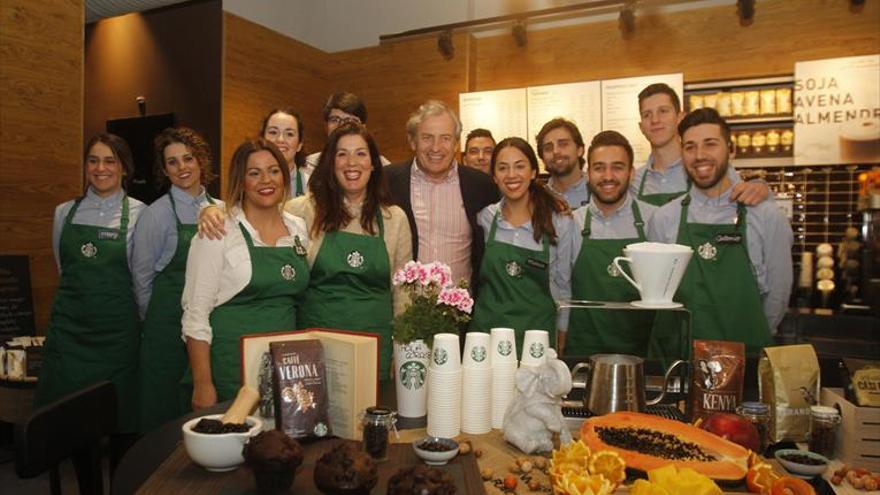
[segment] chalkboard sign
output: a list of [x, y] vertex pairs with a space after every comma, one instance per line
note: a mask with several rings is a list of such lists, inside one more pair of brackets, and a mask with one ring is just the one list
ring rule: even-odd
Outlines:
[[35, 335], [35, 324], [28, 256], [18, 255], [0, 255], [0, 343], [17, 336]]

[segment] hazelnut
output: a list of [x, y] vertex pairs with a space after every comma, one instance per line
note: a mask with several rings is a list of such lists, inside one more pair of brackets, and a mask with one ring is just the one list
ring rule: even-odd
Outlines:
[[491, 480], [494, 474], [493, 470], [490, 468], [482, 468], [480, 471], [481, 478], [484, 480]]
[[862, 478], [864, 484], [864, 488], [869, 491], [873, 491], [878, 489], [878, 483], [876, 479], [867, 475]]
[[508, 466], [508, 471], [511, 473], [519, 473], [520, 468], [519, 467], [517, 464], [518, 463], [513, 463]]
[[531, 479], [527, 484], [528, 488], [532, 491], [540, 491], [542, 487], [541, 488], [541, 484], [538, 480], [534, 479]]
[[543, 457], [536, 457], [534, 460], [534, 466], [540, 469], [544, 469], [547, 465], [547, 459]]
[[531, 462], [527, 460], [522, 462], [521, 462], [519, 466], [520, 470], [524, 473], [528, 473], [532, 470], [533, 466]]
[[474, 449], [474, 455], [476, 458], [480, 458], [481, 457], [483, 453], [481, 449]]
[[465, 441], [467, 442], [462, 442], [459, 447], [459, 454], [468, 454], [472, 449], [470, 442]]

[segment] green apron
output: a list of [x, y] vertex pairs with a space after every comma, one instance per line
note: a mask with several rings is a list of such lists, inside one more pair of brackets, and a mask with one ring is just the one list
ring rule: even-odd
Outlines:
[[[153, 288], [143, 324], [140, 351], [139, 387], [141, 412], [140, 417], [141, 431], [146, 432], [185, 413], [189, 409], [181, 409], [179, 402], [179, 384], [188, 365], [186, 346], [181, 337], [181, 324], [182, 312], [181, 299], [184, 285], [187, 258], [192, 238], [197, 231], [197, 224], [182, 224], [178, 217], [173, 195], [168, 193], [177, 228], [177, 242], [174, 256], [153, 281]], [[208, 196], [208, 203], [214, 204], [213, 199]]]
[[494, 240], [500, 209], [493, 218], [480, 269], [478, 295], [469, 331], [487, 332], [496, 327], [514, 328], [518, 350], [522, 350], [522, 344], [525, 331], [531, 329], [545, 330], [549, 332], [550, 346], [555, 348], [556, 332], [556, 304], [549, 290], [549, 237], [545, 234], [542, 243], [542, 250], [535, 251]]
[[[645, 179], [650, 171], [648, 168], [642, 176], [639, 187], [638, 194], [638, 199], [652, 205], [660, 207], [683, 195], [690, 191], [691, 187], [691, 181], [687, 180], [687, 187], [685, 191], [672, 193], [664, 193], [644, 194]], [[646, 167], [650, 167], [650, 165], [646, 165]]]
[[765, 346], [771, 343], [769, 326], [765, 316], [758, 286], [748, 254], [746, 240], [746, 206], [737, 203], [737, 219], [735, 224], [710, 224], [688, 223], [688, 211], [691, 200], [689, 195], [683, 198], [677, 243], [692, 247], [694, 252], [678, 290], [675, 300], [680, 301], [692, 312], [692, 335], [696, 339], [736, 341], [745, 343], [747, 352], [756, 355]]
[[379, 377], [383, 380], [389, 380], [392, 348], [390, 327], [393, 313], [390, 279], [390, 263], [384, 239], [384, 227], [380, 212], [377, 216], [379, 236], [362, 235], [338, 231], [326, 233], [311, 270], [310, 284], [300, 307], [299, 328], [310, 328], [314, 327], [369, 332], [379, 336]]
[[[310, 279], [305, 252], [297, 235], [295, 248], [285, 247], [255, 247], [246, 227], [239, 225], [246, 242], [250, 257], [252, 275], [248, 285], [228, 301], [214, 308], [209, 319], [213, 335], [210, 347], [212, 381], [217, 393], [217, 402], [233, 399], [241, 386], [241, 368], [240, 337], [244, 335], [296, 329], [297, 320], [296, 299], [307, 287]], [[184, 401], [189, 400], [192, 392], [192, 369], [188, 369], [182, 381], [184, 388]]]
[[53, 307], [45, 344], [43, 364], [34, 401], [36, 407], [43, 406], [68, 394], [100, 381], [111, 380], [116, 387], [118, 406], [118, 432], [137, 432], [137, 373], [139, 334], [139, 321], [127, 259], [127, 236], [129, 220], [129, 199], [123, 195], [119, 229], [73, 224], [72, 220], [82, 200], [77, 200], [66, 217], [59, 244], [59, 253], [62, 270], [60, 283]]
[[[587, 356], [599, 353], [618, 353], [645, 356], [654, 318], [654, 311], [587, 309], [572, 309], [565, 346], [565, 354], [571, 356]], [[627, 245], [645, 240], [644, 225], [637, 202], [633, 200], [631, 206], [638, 237], [619, 239], [591, 239], [591, 212], [587, 210], [583, 232], [583, 243], [575, 262], [572, 277], [572, 300], [629, 302], [640, 299], [638, 291], [622, 277], [612, 263], [614, 257], [622, 255], [622, 251]]]

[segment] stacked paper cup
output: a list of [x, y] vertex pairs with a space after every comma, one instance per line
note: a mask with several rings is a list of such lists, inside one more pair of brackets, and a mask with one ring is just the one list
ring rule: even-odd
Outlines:
[[481, 332], [471, 332], [466, 335], [464, 348], [462, 371], [461, 431], [465, 433], [474, 434], [483, 434], [489, 432], [492, 427], [492, 414], [491, 399], [492, 373], [490, 349], [491, 341], [490, 334]]
[[461, 427], [461, 412], [462, 378], [461, 358], [458, 335], [447, 333], [435, 334], [428, 371], [427, 386], [428, 397], [427, 414], [427, 432], [429, 436], [452, 438], [459, 435]]
[[515, 376], [517, 368], [517, 355], [515, 335], [514, 330], [510, 328], [492, 328], [491, 333], [490, 350], [492, 375], [491, 388], [492, 399], [491, 404], [491, 427], [498, 429], [502, 428], [505, 411], [515, 395]]
[[546, 359], [546, 352], [549, 347], [549, 332], [542, 330], [526, 330], [524, 336], [522, 354], [520, 362], [521, 366], [537, 367], [545, 363]]

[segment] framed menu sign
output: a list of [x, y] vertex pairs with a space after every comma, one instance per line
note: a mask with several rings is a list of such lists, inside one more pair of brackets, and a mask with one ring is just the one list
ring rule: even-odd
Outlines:
[[[580, 131], [587, 145], [592, 136], [602, 130], [601, 107], [601, 87], [598, 81], [527, 87], [528, 106], [528, 139], [537, 152], [537, 145], [535, 137], [545, 123], [556, 117], [562, 117], [574, 122]], [[543, 171], [544, 164], [540, 162]]]
[[17, 336], [35, 335], [35, 329], [34, 314], [29, 266], [29, 257], [25, 255], [0, 255], [0, 343]]
[[[650, 144], [642, 134], [639, 128], [639, 114], [638, 95], [646, 86], [656, 83], [664, 83], [670, 86], [678, 95], [681, 101], [683, 92], [683, 77], [681, 73], [606, 80], [601, 81], [602, 93], [602, 130], [616, 130], [625, 136], [633, 147], [634, 155], [634, 166], [638, 168], [645, 163], [650, 153]], [[583, 139], [590, 140], [586, 133]]]
[[527, 132], [527, 114], [526, 91], [525, 87], [516, 89], [463, 93], [459, 94], [459, 113], [462, 124], [462, 133], [460, 137], [460, 145], [463, 152], [467, 135], [472, 129], [481, 128], [490, 130], [497, 141], [510, 136], [525, 136]]
[[844, 164], [848, 163], [861, 164], [880, 163], [880, 54], [800, 62], [795, 63], [794, 100], [794, 161], [798, 165]]

